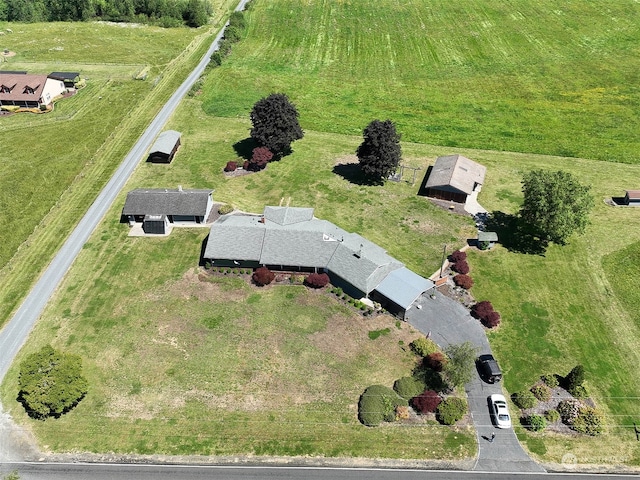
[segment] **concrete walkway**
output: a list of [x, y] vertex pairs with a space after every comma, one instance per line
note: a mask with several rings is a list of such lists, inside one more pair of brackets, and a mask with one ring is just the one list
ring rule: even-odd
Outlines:
[[[544, 468], [532, 460], [523, 449], [512, 429], [498, 429], [494, 427], [489, 413], [487, 399], [493, 393], [503, 393], [501, 383], [491, 385], [483, 382], [477, 373], [465, 387], [468, 398], [471, 415], [476, 429], [479, 448], [477, 460], [474, 470], [479, 471], [506, 472], [545, 472]], [[423, 294], [407, 313], [406, 319], [413, 326], [429, 337], [443, 348], [451, 344], [458, 344], [468, 341], [479, 348], [480, 354], [491, 353], [491, 349], [482, 325], [470, 315], [468, 310], [461, 304], [433, 289], [428, 293]], [[491, 444], [488, 440], [493, 432], [496, 438]]]

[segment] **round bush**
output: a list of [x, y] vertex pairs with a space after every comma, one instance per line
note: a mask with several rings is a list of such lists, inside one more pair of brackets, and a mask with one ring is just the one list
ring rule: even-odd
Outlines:
[[361, 423], [368, 426], [376, 426], [385, 421], [390, 422], [395, 420], [397, 407], [408, 405], [407, 401], [398, 396], [392, 389], [382, 385], [372, 385], [366, 389], [361, 396], [358, 405], [358, 417]]
[[567, 399], [560, 402], [557, 407], [557, 410], [562, 420], [562, 422], [568, 425], [572, 425], [575, 420], [578, 416], [580, 411], [581, 404], [579, 400], [573, 399]]
[[425, 391], [426, 387], [425, 382], [417, 378], [413, 377], [402, 377], [394, 382], [393, 390], [400, 396], [407, 400], [408, 400], [416, 396]]
[[586, 406], [582, 406], [579, 410], [579, 412], [571, 427], [575, 431], [589, 435], [594, 436], [601, 434], [604, 428], [604, 416], [600, 411], [594, 408]]
[[467, 257], [467, 256], [466, 252], [458, 250], [455, 250], [449, 257], [449, 261], [453, 263], [456, 263], [460, 261], [466, 261]]
[[552, 388], [558, 387], [559, 383], [558, 378], [556, 374], [546, 374], [541, 376], [541, 380], [548, 386]]
[[471, 313], [475, 318], [480, 319], [487, 316], [490, 313], [494, 311], [493, 306], [490, 301], [485, 300], [479, 302], [475, 304], [471, 307]]
[[439, 351], [438, 345], [431, 340], [425, 337], [422, 337], [417, 339], [410, 343], [411, 349], [417, 354], [423, 357], [435, 352]]
[[271, 283], [275, 278], [275, 274], [266, 267], [260, 267], [253, 273], [252, 278], [255, 284], [259, 286], [265, 286]]
[[435, 352], [428, 355], [424, 358], [424, 366], [436, 372], [442, 372], [448, 360], [446, 356], [441, 352]]
[[329, 276], [325, 273], [312, 273], [308, 275], [304, 281], [305, 285], [306, 285], [312, 288], [322, 288], [329, 284], [330, 280]]
[[535, 432], [544, 430], [546, 428], [547, 424], [545, 417], [541, 415], [536, 414], [532, 414], [525, 418], [523, 422], [526, 428], [530, 430]]
[[434, 413], [442, 401], [442, 399], [438, 393], [432, 390], [427, 390], [422, 393], [418, 395], [411, 399], [411, 404], [416, 411], [421, 414]]
[[467, 403], [464, 399], [456, 397], [449, 397], [441, 402], [436, 409], [436, 419], [441, 423], [445, 425], [452, 425], [463, 417], [468, 411]]
[[525, 391], [518, 392], [513, 395], [512, 398], [514, 402], [519, 408], [524, 409], [528, 409], [532, 408], [536, 405], [537, 401], [534, 395], [528, 390], [523, 390]]
[[482, 318], [481, 317], [481, 322], [485, 327], [490, 328], [494, 328], [498, 326], [499, 326], [501, 319], [500, 315], [497, 311], [492, 311]]
[[549, 401], [551, 398], [551, 389], [546, 385], [542, 383], [537, 383], [539, 384], [534, 385], [530, 390], [533, 395], [540, 401], [545, 402]]
[[560, 415], [557, 410], [547, 410], [545, 413], [545, 417], [548, 422], [549, 423], [553, 423], [557, 422], [560, 418]]
[[470, 268], [466, 260], [461, 260], [456, 262], [451, 266], [452, 270], [460, 274], [468, 274], [470, 270]]
[[463, 274], [456, 274], [453, 279], [455, 284], [460, 287], [468, 290], [469, 289], [473, 286], [473, 280], [469, 275]]
[[569, 390], [569, 392], [573, 397], [581, 399], [588, 398], [589, 394], [587, 389], [585, 385], [578, 385], [573, 388]]
[[236, 170], [238, 166], [236, 161], [228, 161], [224, 169], [225, 172], [232, 172]]

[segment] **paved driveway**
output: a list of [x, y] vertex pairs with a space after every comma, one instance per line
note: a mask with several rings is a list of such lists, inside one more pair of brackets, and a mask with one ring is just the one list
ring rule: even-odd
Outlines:
[[[476, 464], [473, 470], [480, 471], [511, 472], [545, 472], [542, 467], [530, 459], [519, 443], [513, 429], [498, 429], [493, 426], [488, 409], [487, 398], [494, 393], [503, 393], [501, 383], [491, 385], [483, 382], [477, 373], [465, 387], [468, 397], [470, 410], [477, 434], [479, 448]], [[442, 347], [468, 341], [480, 348], [480, 353], [490, 353], [491, 349], [483, 328], [479, 321], [473, 318], [462, 304], [434, 290], [435, 299], [429, 294], [424, 294], [408, 312], [406, 318], [408, 322]], [[496, 439], [492, 442], [487, 441], [494, 432]]]

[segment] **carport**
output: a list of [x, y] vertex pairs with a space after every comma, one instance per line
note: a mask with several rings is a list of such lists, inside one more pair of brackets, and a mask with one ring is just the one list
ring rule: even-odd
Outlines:
[[416, 300], [419, 297], [426, 291], [436, 286], [432, 281], [424, 278], [405, 267], [391, 271], [384, 279], [374, 290], [371, 295], [372, 299], [379, 302], [387, 310], [402, 319], [404, 319], [406, 312]]

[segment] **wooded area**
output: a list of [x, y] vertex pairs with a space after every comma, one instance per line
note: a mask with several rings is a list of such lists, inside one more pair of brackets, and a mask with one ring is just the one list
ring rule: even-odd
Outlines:
[[192, 27], [198, 27], [205, 24], [212, 13], [212, 9], [208, 0], [0, 0], [0, 21], [30, 22], [63, 21], [83, 21], [95, 19], [114, 21], [133, 21], [145, 23], [151, 22], [168, 27], [181, 25], [185, 24]]

